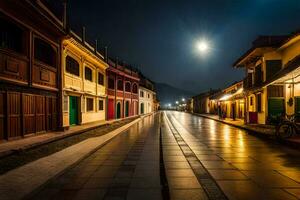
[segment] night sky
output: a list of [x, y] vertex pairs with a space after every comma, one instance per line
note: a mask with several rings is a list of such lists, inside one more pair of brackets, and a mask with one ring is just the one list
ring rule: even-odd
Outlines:
[[[197, 93], [210, 88], [222, 88], [243, 78], [244, 71], [232, 68], [232, 63], [247, 50], [249, 49], [253, 40], [259, 35], [287, 34], [300, 29], [300, 0], [176, 0], [108, 0], [104, 1], [98, 0], [74, 0], [69, 2], [69, 13], [71, 25], [75, 30], [80, 30], [80, 26], [86, 26], [87, 38], [94, 39], [98, 38], [101, 46], [108, 45], [109, 56], [116, 57], [138, 68], [148, 77], [154, 81], [167, 83], [173, 86]], [[203, 38], [210, 42], [211, 51], [205, 55], [197, 54], [195, 46], [196, 41]]]

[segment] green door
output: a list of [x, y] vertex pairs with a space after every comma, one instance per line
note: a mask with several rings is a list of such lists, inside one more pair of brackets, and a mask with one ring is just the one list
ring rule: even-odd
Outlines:
[[125, 106], [125, 117], [128, 117], [129, 115], [129, 103], [130, 102], [126, 101]]
[[117, 119], [121, 118], [121, 104], [119, 101], [117, 104]]
[[285, 112], [284, 99], [282, 98], [269, 98], [268, 101], [268, 116], [271, 121], [278, 119], [281, 115], [285, 114]]
[[73, 96], [70, 96], [69, 101], [70, 99], [69, 108], [69, 121], [70, 125], [74, 125], [78, 124], [78, 98]]

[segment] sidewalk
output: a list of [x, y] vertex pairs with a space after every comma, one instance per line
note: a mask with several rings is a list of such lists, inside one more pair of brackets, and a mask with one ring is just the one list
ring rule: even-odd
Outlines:
[[108, 142], [116, 136], [125, 131], [145, 117], [140, 117], [129, 123], [107, 134], [97, 137], [87, 139], [79, 143], [72, 146], [66, 148], [58, 152], [46, 157], [37, 160], [15, 169], [8, 172], [0, 176], [0, 199], [22, 199], [31, 192], [36, 189], [40, 187], [50, 179], [60, 174], [65, 170], [77, 163], [95, 151]]
[[223, 119], [219, 119], [219, 117], [218, 115], [208, 114], [200, 114], [194, 113], [192, 114], [211, 119], [231, 125], [245, 130], [254, 132], [262, 134], [268, 137], [273, 137], [275, 133], [275, 126], [269, 125], [251, 124], [244, 124], [244, 120], [240, 119], [232, 120], [234, 119], [229, 118]]
[[[38, 146], [52, 142], [58, 140], [74, 135], [78, 134], [106, 125], [111, 124], [115, 122], [121, 120], [114, 120], [110, 121], [102, 121], [94, 122], [82, 125], [73, 126], [68, 129], [70, 130], [63, 131], [59, 131], [49, 132], [38, 135], [29, 136], [27, 137], [14, 140], [6, 141], [1, 141], [0, 144], [0, 158], [11, 154], [17, 151], [21, 151]], [[125, 118], [128, 119], [130, 118]]]
[[[205, 114], [191, 113], [194, 115], [211, 119], [239, 128], [246, 130], [252, 133], [254, 133], [258, 136], [270, 139], [274, 139], [275, 137], [275, 126], [271, 125], [253, 124], [244, 124], [244, 121], [240, 119], [233, 120], [230, 118], [223, 119], [219, 119], [218, 115], [209, 114]], [[300, 136], [297, 135], [284, 141], [281, 142], [285, 144], [286, 144], [292, 147], [300, 148]]]

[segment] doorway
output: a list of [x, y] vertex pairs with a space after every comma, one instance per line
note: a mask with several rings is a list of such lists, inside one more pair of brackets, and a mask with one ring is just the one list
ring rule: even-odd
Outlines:
[[70, 103], [69, 101], [69, 124], [72, 125], [77, 125], [78, 123], [78, 97], [72, 96], [70, 96], [69, 99]]
[[120, 119], [121, 117], [121, 104], [119, 101], [117, 104], [117, 119]]

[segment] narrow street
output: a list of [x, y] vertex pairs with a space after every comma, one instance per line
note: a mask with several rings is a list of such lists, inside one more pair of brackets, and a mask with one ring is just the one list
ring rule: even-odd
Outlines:
[[[243, 200], [264, 199], [279, 199], [283, 200], [296, 199], [300, 197], [300, 152], [283, 146], [248, 135], [245, 131], [208, 119], [182, 112], [166, 111], [145, 118], [125, 132], [119, 135], [111, 141], [75, 166], [49, 182], [42, 188], [27, 198], [32, 199], [156, 199], [189, 199], [239, 199]], [[164, 161], [160, 160], [162, 154]], [[162, 139], [160, 143], [160, 131]]]

